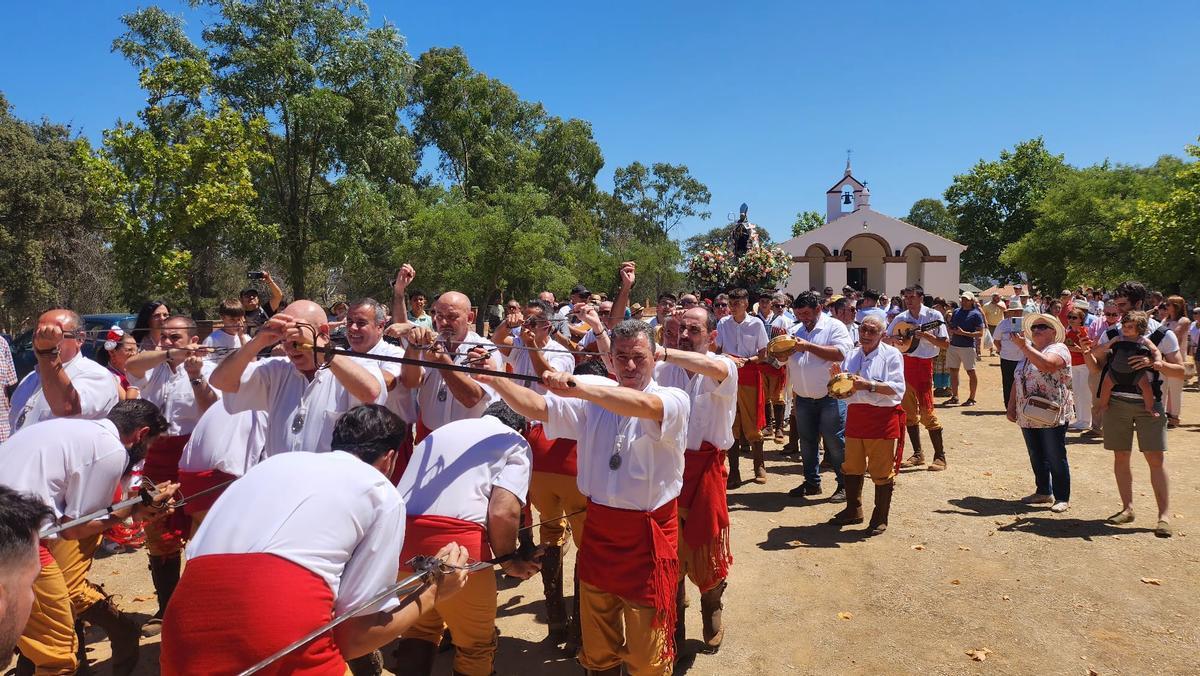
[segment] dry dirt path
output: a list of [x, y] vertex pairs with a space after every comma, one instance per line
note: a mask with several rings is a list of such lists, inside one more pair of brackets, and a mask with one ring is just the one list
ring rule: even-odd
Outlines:
[[[1032, 478], [1020, 433], [1001, 413], [998, 359], [982, 363], [979, 407], [939, 409], [945, 427], [950, 467], [946, 472], [907, 471], [899, 478], [888, 533], [869, 539], [824, 524], [838, 508], [822, 500], [800, 501], [785, 494], [800, 481], [798, 464], [768, 451], [770, 481], [764, 486], [747, 484], [729, 494], [735, 561], [726, 598], [727, 634], [721, 652], [680, 664], [679, 672], [706, 674], [1195, 674], [1200, 612], [1200, 536], [1189, 536], [1200, 513], [1200, 396], [1193, 387], [1185, 393], [1183, 427], [1170, 433], [1168, 459], [1176, 536], [1164, 541], [1153, 536], [1154, 505], [1144, 461], [1134, 457], [1136, 523], [1110, 527], [1103, 520], [1119, 508], [1111, 470], [1111, 453], [1071, 435], [1069, 449], [1073, 487], [1071, 509], [1062, 515], [1020, 505], [1016, 499], [1033, 491]], [[498, 674], [579, 674], [577, 665], [543, 642], [541, 582], [535, 579], [500, 593]], [[143, 552], [97, 560], [94, 577], [134, 610], [150, 613], [154, 604]], [[687, 613], [689, 642], [683, 653], [694, 652], [700, 629], [697, 601]], [[106, 673], [107, 645], [99, 634], [92, 634], [89, 657]], [[156, 674], [157, 644], [147, 639], [140, 674]], [[449, 652], [438, 660], [437, 673], [450, 673]], [[989, 650], [983, 662], [973, 661], [967, 650]]]

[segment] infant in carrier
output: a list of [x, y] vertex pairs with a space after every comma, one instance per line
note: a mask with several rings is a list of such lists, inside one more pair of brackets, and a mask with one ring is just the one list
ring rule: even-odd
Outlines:
[[1127, 391], [1135, 387], [1141, 395], [1144, 407], [1147, 413], [1155, 417], [1160, 415], [1154, 408], [1155, 398], [1150, 377], [1147, 372], [1149, 367], [1133, 370], [1121, 366], [1134, 357], [1146, 357], [1152, 363], [1162, 359], [1161, 353], [1151, 340], [1144, 335], [1148, 329], [1148, 315], [1144, 312], [1135, 311], [1125, 314], [1121, 321], [1121, 337], [1108, 343], [1107, 347], [1109, 351], [1108, 364], [1101, 385], [1099, 404], [1102, 410], [1107, 410], [1115, 386]]

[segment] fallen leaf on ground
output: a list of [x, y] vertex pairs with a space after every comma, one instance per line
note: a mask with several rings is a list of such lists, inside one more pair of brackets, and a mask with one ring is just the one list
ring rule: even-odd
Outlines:
[[983, 476], [992, 476], [993, 474], [993, 473], [989, 471], [985, 471], [984, 473], [983, 471]]
[[139, 596], [135, 596], [132, 600], [134, 601], [132, 602], [144, 602], [150, 599], [147, 599], [149, 598]]
[[954, 579], [950, 581], [950, 584], [955, 585], [960, 585], [961, 583], [962, 582], [958, 579]]
[[1087, 672], [1087, 676], [1099, 676], [1099, 674], [1096, 670], [1088, 668]]
[[1113, 539], [1118, 540], [1122, 539], [1120, 535], [1115, 535], [1114, 534]]
[[961, 551], [971, 551], [971, 549], [969, 546], [961, 545], [957, 548]]
[[1160, 586], [1162, 582], [1162, 579], [1143, 577], [1140, 578], [1141, 582], [1151, 585]]
[[774, 519], [770, 518], [768, 518], [768, 521], [771, 523], [777, 523], [779, 522]]
[[1006, 601], [1010, 601], [1010, 596], [1006, 595], [1002, 595], [1001, 598], [1002, 600]]
[[980, 649], [966, 650], [965, 654], [969, 656], [974, 661], [983, 661], [987, 659], [987, 655], [991, 653], [990, 649], [985, 647]]
[[914, 545], [910, 548], [917, 551], [921, 551], [925, 549], [925, 546], [920, 544], [916, 544], [918, 545]]
[[839, 612], [837, 617], [842, 620], [851, 620], [853, 615], [849, 612]]

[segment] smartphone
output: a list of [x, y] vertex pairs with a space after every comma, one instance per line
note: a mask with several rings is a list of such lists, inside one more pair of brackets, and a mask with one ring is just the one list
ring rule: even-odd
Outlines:
[[265, 273], [261, 271], [253, 271], [247, 273], [247, 279], [252, 280], [261, 280], [265, 279]]

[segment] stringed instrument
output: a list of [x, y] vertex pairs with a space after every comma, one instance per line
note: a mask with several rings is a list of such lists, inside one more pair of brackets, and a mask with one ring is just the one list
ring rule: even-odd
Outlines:
[[916, 351], [920, 343], [918, 332], [926, 332], [946, 323], [941, 320], [934, 320], [920, 325], [905, 321], [898, 322], [892, 335], [895, 340], [894, 346], [903, 353], [910, 354]]

